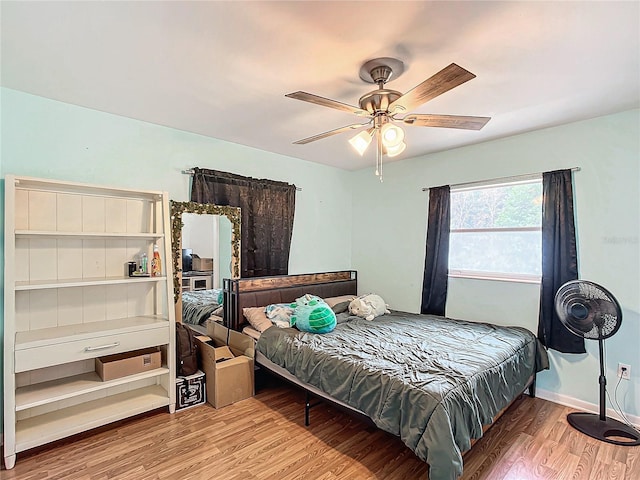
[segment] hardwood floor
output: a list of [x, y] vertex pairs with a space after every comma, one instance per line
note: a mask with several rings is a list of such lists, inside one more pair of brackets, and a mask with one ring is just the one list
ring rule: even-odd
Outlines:
[[[125, 421], [32, 451], [19, 454], [14, 470], [0, 472], [0, 478], [28, 480], [55, 479], [214, 479], [235, 480], [274, 479], [349, 480], [358, 479], [403, 480], [428, 479], [427, 466], [396, 438], [323, 404], [311, 410], [311, 427], [304, 427], [304, 394], [292, 387], [276, 384], [262, 390], [255, 397], [218, 410], [208, 404], [177, 412], [174, 416], [162, 411]], [[597, 441], [578, 432], [568, 425], [565, 418], [570, 409], [539, 399], [521, 397], [465, 457], [464, 480], [590, 479], [640, 480], [640, 447], [622, 447]]]

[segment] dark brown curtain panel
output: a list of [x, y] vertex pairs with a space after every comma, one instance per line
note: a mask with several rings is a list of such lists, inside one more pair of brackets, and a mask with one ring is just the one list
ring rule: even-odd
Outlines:
[[240, 207], [242, 219], [241, 228], [241, 278], [250, 277], [280, 275], [287, 275], [294, 216], [296, 187], [287, 183], [263, 179], [256, 179], [214, 170], [194, 168], [194, 173], [191, 196], [193, 202]]
[[444, 316], [447, 295], [448, 275], [449, 242], [450, 230], [450, 186], [444, 186], [429, 189], [429, 208], [427, 234], [426, 254], [422, 294], [421, 313]]
[[555, 294], [564, 283], [578, 278], [578, 272], [571, 169], [543, 173], [542, 243], [542, 275], [538, 337], [546, 347], [565, 353], [586, 353], [584, 339], [575, 335], [563, 326], [555, 311]]

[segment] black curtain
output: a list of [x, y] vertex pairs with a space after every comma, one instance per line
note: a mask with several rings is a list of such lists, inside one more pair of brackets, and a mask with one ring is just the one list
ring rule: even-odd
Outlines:
[[429, 189], [429, 211], [427, 233], [426, 253], [421, 306], [421, 313], [444, 316], [447, 293], [448, 277], [448, 267], [450, 224], [450, 186], [444, 186]]
[[538, 337], [546, 347], [565, 353], [586, 353], [584, 339], [572, 333], [562, 325], [555, 311], [555, 294], [564, 283], [578, 278], [578, 272], [571, 169], [543, 173], [542, 243], [542, 275]]
[[250, 277], [280, 275], [287, 275], [294, 216], [296, 186], [287, 183], [263, 179], [256, 179], [214, 170], [194, 168], [194, 173], [191, 196], [193, 202], [241, 207], [241, 278]]

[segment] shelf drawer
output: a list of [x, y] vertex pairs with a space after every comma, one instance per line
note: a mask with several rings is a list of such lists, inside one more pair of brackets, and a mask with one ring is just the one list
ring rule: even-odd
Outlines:
[[27, 371], [59, 364], [67, 363], [149, 347], [167, 344], [169, 336], [169, 324], [138, 332], [131, 332], [92, 337], [92, 338], [62, 343], [54, 343], [15, 351], [15, 373]]

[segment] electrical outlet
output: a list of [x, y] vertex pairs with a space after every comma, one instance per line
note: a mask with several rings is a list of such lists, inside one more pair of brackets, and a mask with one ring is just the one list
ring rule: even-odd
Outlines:
[[618, 377], [626, 380], [630, 380], [630, 365], [621, 363], [619, 363], [618, 366], [618, 370], [617, 375]]

